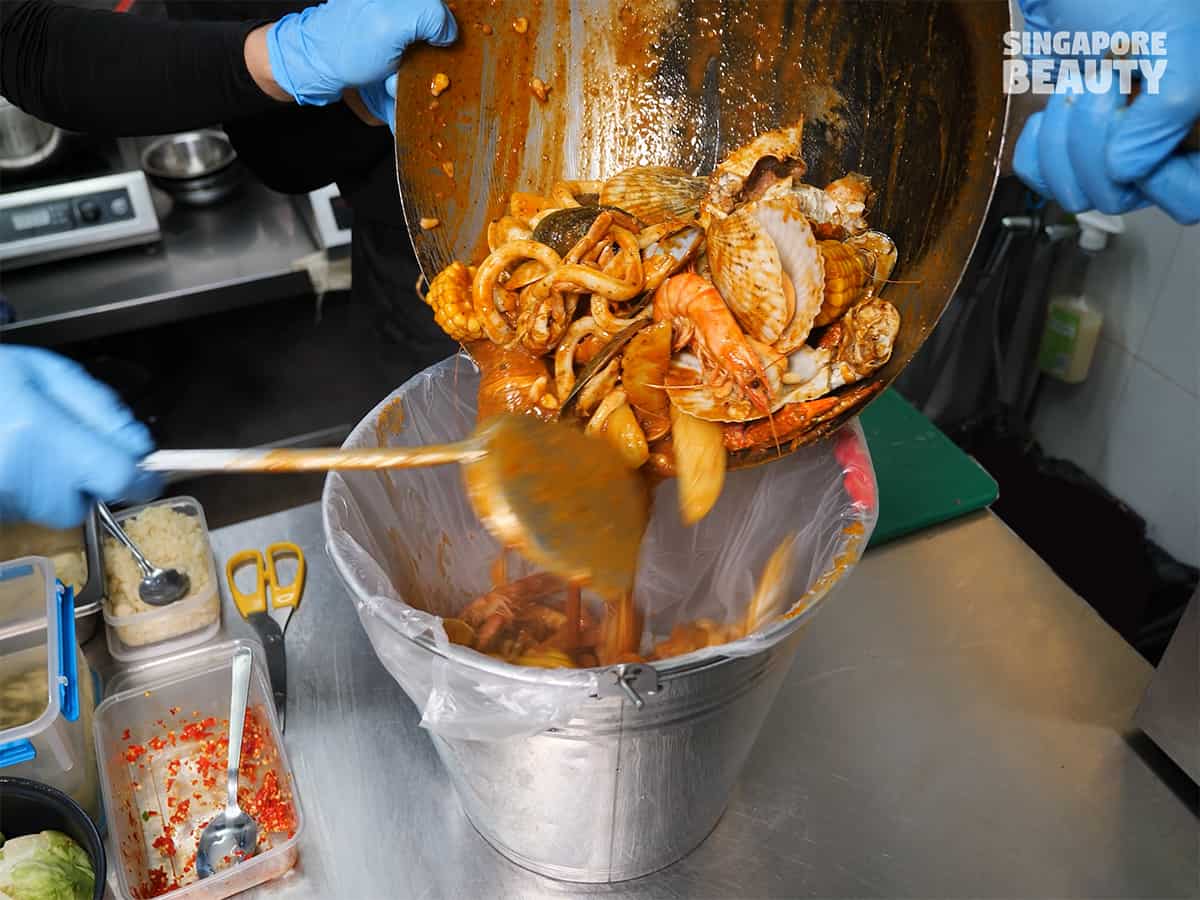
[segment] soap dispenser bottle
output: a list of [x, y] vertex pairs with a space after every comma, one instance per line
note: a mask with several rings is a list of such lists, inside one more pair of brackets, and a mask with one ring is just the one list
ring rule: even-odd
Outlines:
[[1103, 314], [1088, 301], [1085, 293], [1086, 273], [1091, 260], [1106, 248], [1110, 235], [1123, 234], [1124, 226], [1120, 217], [1089, 211], [1078, 215], [1076, 220], [1080, 230], [1076, 244], [1071, 248], [1062, 264], [1063, 272], [1057, 291], [1048, 304], [1047, 317], [1038, 357], [1038, 364], [1042, 371], [1067, 383], [1081, 383], [1088, 374], [1103, 321]]

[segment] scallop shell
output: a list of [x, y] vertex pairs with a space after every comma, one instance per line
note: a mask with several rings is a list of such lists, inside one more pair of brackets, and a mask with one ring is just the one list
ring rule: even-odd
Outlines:
[[713, 222], [708, 231], [708, 253], [714, 282], [749, 336], [776, 346], [786, 338], [787, 347], [780, 347], [785, 353], [805, 342], [822, 302], [823, 265], [812, 230], [800, 212], [796, 198], [788, 192], [774, 192], [758, 202], [745, 205], [728, 217]]
[[795, 313], [775, 344], [776, 350], [786, 355], [805, 343], [812, 329], [815, 318], [819, 312], [824, 299], [824, 285], [825, 277], [824, 262], [819, 250], [816, 238], [806, 219], [799, 216], [789, 220], [785, 240], [777, 241], [784, 264], [784, 269], [795, 297]]
[[797, 122], [785, 128], [761, 134], [749, 143], [735, 150], [715, 168], [709, 180], [707, 196], [704, 203], [704, 213], [727, 214], [733, 210], [747, 189], [754, 188], [760, 179], [752, 176], [769, 173], [772, 177], [759, 186], [765, 190], [774, 181], [780, 178], [803, 174], [805, 167], [800, 157], [804, 120], [802, 116]]
[[870, 177], [858, 172], [849, 172], [844, 176], [829, 183], [824, 190], [835, 201], [846, 216], [851, 219], [862, 218], [874, 200]]
[[782, 262], [775, 242], [757, 214], [757, 204], [751, 204], [743, 207], [730, 216], [714, 221], [707, 231], [708, 256], [714, 284], [749, 337], [773, 344], [794, 315], [795, 302], [784, 287]]
[[637, 217], [647, 227], [669, 220], [692, 220], [696, 216], [706, 188], [706, 180], [679, 169], [661, 166], [646, 166], [626, 169], [604, 182], [600, 192], [600, 205], [614, 206]]

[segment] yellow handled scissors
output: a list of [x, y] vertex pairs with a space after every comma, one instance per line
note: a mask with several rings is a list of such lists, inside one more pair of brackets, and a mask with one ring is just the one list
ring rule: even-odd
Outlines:
[[[289, 542], [279, 542], [267, 546], [265, 554], [256, 549], [243, 550], [230, 557], [226, 565], [226, 576], [234, 603], [243, 617], [250, 621], [251, 616], [265, 614], [278, 623], [281, 630], [285, 629], [294, 609], [298, 607], [305, 582], [306, 566], [304, 552], [296, 545]], [[244, 593], [236, 586], [235, 573], [244, 565], [253, 565], [255, 569], [254, 587], [250, 593]], [[297, 566], [295, 576], [286, 584], [280, 584], [277, 560], [293, 556]]]
[[[306, 571], [305, 557], [301, 549], [293, 543], [282, 542], [269, 545], [264, 555], [256, 549], [244, 550], [233, 555], [226, 563], [226, 576], [234, 603], [245, 620], [260, 634], [265, 654], [278, 718], [282, 730], [286, 724], [287, 671], [284, 643], [284, 631], [293, 612], [298, 606], [303, 588]], [[252, 593], [244, 593], [238, 588], [235, 577], [237, 570], [246, 565], [255, 566], [255, 581]], [[290, 556], [295, 558], [297, 566], [295, 577], [288, 584], [281, 584], [278, 573], [277, 560]]]

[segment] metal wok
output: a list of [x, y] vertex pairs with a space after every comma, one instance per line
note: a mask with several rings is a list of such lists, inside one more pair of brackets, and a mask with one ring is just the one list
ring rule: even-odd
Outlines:
[[[705, 175], [728, 151], [758, 134], [805, 116], [806, 181], [822, 184], [853, 169], [870, 175], [879, 196], [869, 221], [894, 238], [901, 254], [894, 278], [883, 294], [901, 310], [902, 322], [893, 357], [873, 379], [889, 384], [913, 357], [950, 301], [975, 245], [995, 185], [1008, 110], [1002, 83], [1000, 37], [1011, 25], [1007, 2], [817, 2], [813, 0], [658, 0], [636, 3], [630, 0], [461, 0], [455, 6], [461, 38], [449, 51], [419, 46], [407, 54], [399, 76], [397, 166], [402, 200], [418, 260], [428, 279], [453, 259], [476, 263], [486, 253], [486, 223], [500, 215], [511, 190], [547, 190], [557, 178], [597, 179], [634, 164], [670, 164]], [[759, 462], [778, 454], [774, 447], [738, 455], [737, 466]], [[435, 99], [429, 85], [438, 71], [450, 76], [451, 87]], [[528, 84], [536, 76], [551, 87], [545, 103], [534, 97]], [[855, 408], [802, 442], [824, 435], [857, 412]], [[437, 218], [439, 227], [423, 231], [421, 218]]]

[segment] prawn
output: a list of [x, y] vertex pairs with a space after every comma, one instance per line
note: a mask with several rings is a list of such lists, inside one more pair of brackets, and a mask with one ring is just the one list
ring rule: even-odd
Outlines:
[[769, 414], [771, 405], [767, 376], [761, 360], [714, 285], [695, 273], [681, 273], [668, 278], [655, 293], [652, 312], [656, 321], [684, 319], [693, 331], [693, 339], [715, 364], [722, 375], [731, 379], [746, 396], [753, 406], [765, 415]]

